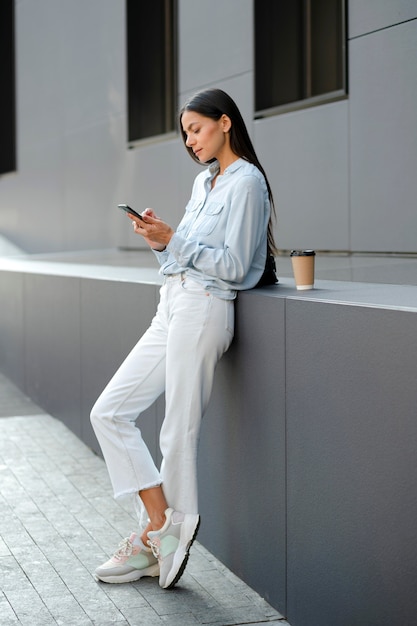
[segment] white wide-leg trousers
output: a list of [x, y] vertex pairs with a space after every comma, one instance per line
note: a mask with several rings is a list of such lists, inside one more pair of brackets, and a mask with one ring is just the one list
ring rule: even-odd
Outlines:
[[[91, 422], [101, 447], [116, 497], [137, 493], [142, 490], [162, 484], [168, 505], [186, 513], [198, 513], [197, 472], [196, 457], [201, 420], [210, 397], [216, 364], [231, 343], [234, 327], [234, 302], [218, 298], [208, 293], [197, 283], [181, 275], [167, 277], [160, 291], [161, 297], [156, 314], [150, 326], [119, 368], [98, 399], [91, 412]], [[165, 416], [160, 433], [160, 446], [163, 460], [159, 471], [135, 422], [140, 424], [141, 414], [165, 391], [166, 400]], [[138, 512], [143, 525], [146, 520], [146, 513], [143, 508]]]

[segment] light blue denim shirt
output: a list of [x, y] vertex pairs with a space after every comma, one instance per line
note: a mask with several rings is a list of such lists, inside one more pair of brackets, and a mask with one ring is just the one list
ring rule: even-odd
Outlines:
[[206, 290], [223, 299], [234, 299], [238, 290], [250, 289], [257, 284], [264, 270], [267, 250], [267, 228], [271, 210], [265, 178], [257, 167], [240, 158], [234, 162], [217, 178], [215, 186], [211, 189], [211, 182], [219, 170], [219, 163], [215, 162], [197, 176], [194, 182], [191, 198], [186, 207], [184, 216], [165, 250], [161, 252], [154, 251], [161, 265], [160, 274], [165, 275], [185, 272], [188, 277], [201, 284]]

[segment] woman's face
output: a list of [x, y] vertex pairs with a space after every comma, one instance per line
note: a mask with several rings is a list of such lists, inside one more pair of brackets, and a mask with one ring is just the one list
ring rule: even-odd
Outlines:
[[224, 114], [218, 121], [213, 119], [192, 111], [184, 111], [181, 121], [183, 130], [186, 136], [186, 146], [192, 149], [195, 155], [200, 161], [205, 163], [215, 158], [221, 161], [223, 155], [228, 155], [230, 151], [230, 141], [228, 132], [231, 126], [230, 118]]

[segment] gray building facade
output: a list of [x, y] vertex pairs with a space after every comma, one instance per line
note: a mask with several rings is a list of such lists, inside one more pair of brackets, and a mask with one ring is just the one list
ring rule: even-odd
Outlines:
[[[324, 251], [379, 252], [417, 252], [417, 176], [417, 131], [415, 103], [417, 99], [417, 6], [415, 0], [349, 0], [346, 11], [347, 43], [347, 98], [255, 119], [254, 0], [212, 0], [178, 0], [177, 104], [201, 87], [216, 86], [228, 91], [240, 106], [260, 158], [270, 178], [276, 200], [279, 220], [275, 231], [280, 250], [306, 246]], [[126, 29], [126, 3], [112, 0], [38, 0], [15, 0], [17, 169], [0, 177], [0, 233], [27, 252], [47, 252], [139, 245], [114, 207], [123, 200], [140, 209], [150, 205], [174, 225], [179, 221], [198, 167], [190, 161], [176, 132], [152, 138], [128, 148]], [[139, 21], [137, 38], [149, 25]], [[274, 68], [265, 66], [263, 70], [268, 77]]]

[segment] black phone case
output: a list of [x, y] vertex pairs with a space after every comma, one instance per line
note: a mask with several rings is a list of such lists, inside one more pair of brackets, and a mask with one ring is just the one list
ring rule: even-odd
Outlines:
[[118, 207], [119, 208], [127, 213], [129, 213], [133, 215], [143, 221], [143, 219], [141, 215], [139, 214], [133, 209], [127, 205], [125, 204], [119, 204]]

